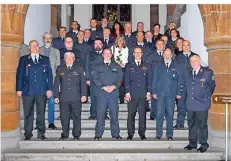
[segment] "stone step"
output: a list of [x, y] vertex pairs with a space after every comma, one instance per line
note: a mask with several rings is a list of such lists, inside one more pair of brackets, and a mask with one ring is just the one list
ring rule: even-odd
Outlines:
[[194, 150], [192, 151], [186, 151], [181, 148], [169, 149], [129, 149], [121, 149], [123, 150], [118, 149], [114, 150], [108, 149], [100, 150], [96, 149], [92, 150], [86, 149], [88, 150], [77, 149], [79, 150], [73, 149], [74, 150], [68, 149], [38, 149], [34, 150], [28, 149], [23, 150], [19, 149], [4, 154], [4, 160], [7, 161], [65, 161], [187, 161], [196, 161], [194, 160], [201, 161], [216, 161], [221, 159], [222, 153], [221, 151], [210, 149], [205, 153], [199, 153]]
[[[88, 112], [89, 110], [90, 112], [90, 108], [91, 104], [87, 103], [86, 104], [82, 104], [82, 111]], [[127, 104], [119, 104], [119, 111], [122, 112], [127, 111]], [[59, 105], [55, 104], [55, 111], [59, 111]], [[46, 110], [48, 110], [48, 104], [46, 107]], [[175, 111], [177, 111], [177, 109], [175, 106]], [[149, 106], [151, 109], [151, 104]]]
[[[86, 127], [91, 128], [95, 128], [96, 120], [81, 120], [81, 125], [83, 128]], [[147, 120], [146, 123], [147, 128], [155, 128], [156, 126], [156, 119], [155, 121], [151, 120]], [[120, 128], [127, 128], [127, 120], [119, 120], [119, 124]], [[59, 120], [55, 120], [55, 125], [59, 128], [63, 127], [61, 125], [61, 121]], [[106, 120], [105, 122], [105, 126], [106, 128], [110, 128], [110, 120]], [[21, 120], [20, 122], [21, 124], [22, 129], [24, 126], [24, 120]], [[70, 124], [71, 129], [73, 126], [73, 122], [71, 119]], [[138, 120], [136, 121], [135, 122], [135, 126], [138, 127], [138, 122], [139, 124]], [[166, 120], [164, 120], [164, 122], [163, 127], [166, 128]], [[48, 120], [45, 120], [46, 126], [47, 128], [48, 126]], [[187, 122], [186, 120], [184, 126], [184, 127], [188, 127]], [[36, 127], [36, 122], [34, 119], [34, 127]], [[175, 119], [173, 125], [177, 124], [176, 123], [176, 120]]]
[[[127, 119], [128, 115], [128, 112], [119, 112], [118, 117], [120, 119]], [[90, 112], [82, 112], [81, 115], [81, 119], [88, 119], [90, 116]], [[59, 111], [55, 111], [55, 115], [54, 113], [55, 119], [60, 116], [60, 112]], [[149, 120], [150, 118], [150, 114], [148, 111], [146, 114], [146, 119]], [[172, 118], [177, 119], [177, 112], [174, 112], [174, 117]], [[45, 112], [45, 119], [48, 119], [48, 112]], [[138, 119], [139, 116], [138, 111], [135, 118]], [[34, 118], [36, 118], [36, 112], [34, 112]], [[21, 119], [23, 119], [23, 116], [21, 116]], [[109, 114], [108, 115], [109, 117]]]
[[74, 141], [70, 139], [66, 141], [59, 141], [58, 138], [51, 138], [50, 140], [40, 141], [42, 140], [35, 139], [28, 141], [19, 141], [20, 150], [21, 149], [76, 149], [87, 150], [87, 149], [91, 150], [98, 149], [115, 149], [113, 150], [120, 149], [118, 150], [127, 149], [169, 149], [182, 148], [188, 144], [188, 140], [184, 138], [178, 138], [172, 141], [164, 140], [157, 141], [152, 138], [148, 140], [143, 141], [137, 138], [131, 141], [129, 141], [124, 138], [124, 140], [119, 141], [115, 139], [109, 138], [105, 138], [99, 141], [94, 141], [93, 138], [81, 138], [81, 140], [75, 141]]
[[[47, 128], [45, 135], [49, 138], [57, 138], [61, 136], [62, 130], [59, 128], [54, 130], [48, 129]], [[90, 129], [82, 128], [82, 131], [81, 138], [94, 138], [95, 134], [95, 130], [91, 128]], [[173, 137], [176, 138], [187, 138], [188, 136], [188, 129], [183, 129], [185, 130], [174, 130], [174, 134]], [[156, 129], [147, 129], [145, 134], [147, 138], [154, 138], [156, 135]], [[103, 136], [105, 138], [111, 138], [111, 130], [107, 128], [105, 128]], [[127, 129], [125, 128], [120, 128], [120, 135], [125, 139], [127, 136]], [[134, 137], [138, 137], [139, 139], [138, 131], [136, 128], [135, 132]], [[33, 130], [33, 136], [36, 137], [37, 137], [37, 130]], [[163, 137], [164, 139], [166, 135], [166, 131], [164, 128], [163, 130]], [[72, 138], [72, 131], [70, 128], [69, 137]], [[24, 130], [22, 128], [21, 132], [24, 134]]]

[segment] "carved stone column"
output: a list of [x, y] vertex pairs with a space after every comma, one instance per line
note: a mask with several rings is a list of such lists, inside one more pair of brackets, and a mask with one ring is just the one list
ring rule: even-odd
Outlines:
[[16, 85], [16, 69], [18, 64], [20, 45], [23, 41], [24, 29], [25, 18], [28, 5], [17, 5], [13, 4], [11, 5], [1, 5], [1, 62], [2, 66], [1, 75], [2, 82], [1, 87], [1, 126], [2, 148], [3, 151], [10, 148], [16, 147], [20, 138], [20, 123], [19, 102], [19, 98], [17, 97], [15, 89]]
[[[205, 45], [208, 49], [209, 67], [214, 70], [215, 77], [216, 83], [216, 89], [214, 94], [229, 95], [231, 94], [231, 34], [231, 5], [218, 4], [214, 5], [210, 5], [204, 4], [206, 5], [199, 5], [200, 11], [202, 16], [204, 27], [204, 31]], [[212, 104], [211, 108], [209, 111], [209, 142], [211, 147], [225, 149], [225, 104]], [[231, 109], [229, 105], [229, 139], [230, 141], [231, 123]]]

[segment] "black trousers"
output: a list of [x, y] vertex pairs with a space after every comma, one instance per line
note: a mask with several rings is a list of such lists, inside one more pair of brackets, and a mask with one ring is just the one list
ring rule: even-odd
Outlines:
[[[119, 89], [119, 97], [120, 103], [124, 103], [125, 91], [125, 86], [124, 81], [123, 81]], [[123, 76], [124, 79], [123, 80], [125, 79], [125, 68], [122, 68], [123, 74], [124, 78]]]
[[43, 135], [44, 135], [46, 129], [45, 124], [45, 113], [46, 103], [47, 99], [46, 96], [22, 96], [23, 105], [24, 117], [24, 132], [25, 130], [24, 136], [27, 137], [32, 137], [33, 126], [34, 116], [34, 104], [36, 104], [36, 125], [38, 132], [38, 137], [40, 137]]
[[73, 126], [72, 135], [75, 137], [80, 137], [81, 133], [81, 113], [82, 105], [80, 101], [60, 101], [60, 117], [62, 128], [62, 132], [61, 136], [64, 137], [68, 138], [69, 137], [70, 119], [71, 117], [73, 121]]
[[130, 102], [128, 104], [128, 116], [127, 123], [128, 135], [134, 135], [135, 131], [135, 118], [137, 110], [138, 108], [139, 118], [139, 128], [138, 132], [140, 136], [145, 135], [146, 127], [146, 98], [134, 98], [132, 97]]
[[202, 144], [207, 144], [208, 136], [208, 127], [207, 123], [208, 117], [208, 110], [202, 111], [192, 111], [188, 110], [187, 115], [189, 130], [189, 145], [194, 146], [192, 147], [197, 147], [198, 137], [199, 139], [199, 143]]

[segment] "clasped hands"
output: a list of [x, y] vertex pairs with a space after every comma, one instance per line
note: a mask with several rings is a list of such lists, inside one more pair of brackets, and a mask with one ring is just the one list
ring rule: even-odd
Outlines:
[[113, 85], [109, 86], [102, 87], [104, 88], [102, 89], [108, 93], [112, 93], [114, 90], [115, 89], [117, 88]]

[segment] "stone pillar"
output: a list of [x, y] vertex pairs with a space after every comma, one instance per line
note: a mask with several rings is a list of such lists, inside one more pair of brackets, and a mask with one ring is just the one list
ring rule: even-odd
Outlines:
[[20, 138], [20, 124], [19, 103], [19, 99], [16, 94], [15, 88], [16, 76], [16, 69], [18, 64], [19, 56], [20, 45], [23, 41], [24, 29], [24, 24], [28, 5], [18, 5], [12, 4], [14, 5], [1, 5], [1, 47], [1, 61], [2, 65], [1, 76], [2, 81], [1, 88], [1, 127], [2, 151], [12, 148], [16, 147]]
[[57, 37], [58, 36], [58, 32], [57, 23], [58, 25], [57, 18], [57, 5], [55, 4], [51, 4], [51, 31], [50, 31], [53, 36], [53, 37]]
[[[204, 4], [206, 5], [199, 5], [200, 11], [202, 16], [204, 27], [204, 37], [205, 41], [204, 43], [208, 51], [209, 67], [214, 70], [215, 77], [216, 83], [216, 89], [214, 94], [227, 95], [231, 95], [231, 34], [231, 5], [218, 4], [214, 5], [210, 5]], [[212, 104], [211, 108], [209, 111], [209, 142], [211, 147], [225, 149], [225, 104]], [[230, 141], [231, 123], [231, 109], [229, 104], [229, 139]]]

